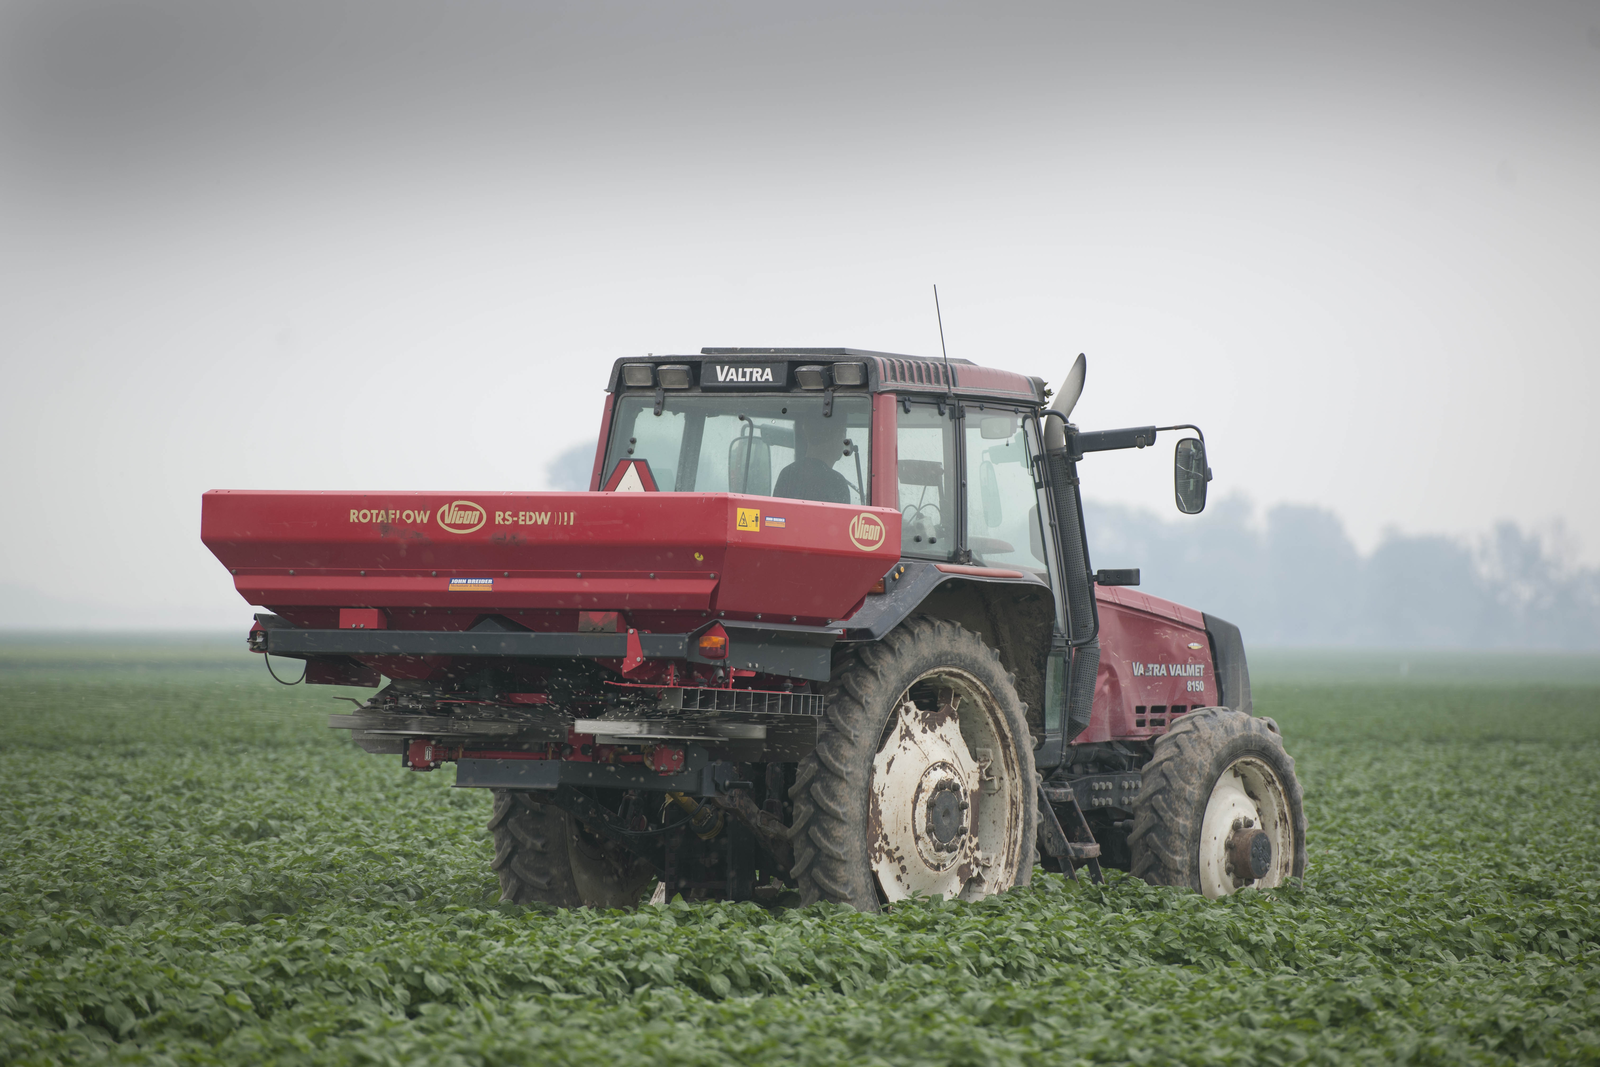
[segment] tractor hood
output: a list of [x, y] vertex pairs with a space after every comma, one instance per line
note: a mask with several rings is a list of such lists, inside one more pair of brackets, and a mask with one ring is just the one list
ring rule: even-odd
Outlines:
[[738, 495], [643, 492], [511, 493], [374, 493], [217, 490], [203, 494], [201, 540], [231, 572], [244, 600], [273, 610], [375, 608], [431, 615], [443, 611], [471, 614], [561, 610], [718, 613], [724, 617], [823, 625], [847, 617], [899, 558], [901, 527], [897, 510]]

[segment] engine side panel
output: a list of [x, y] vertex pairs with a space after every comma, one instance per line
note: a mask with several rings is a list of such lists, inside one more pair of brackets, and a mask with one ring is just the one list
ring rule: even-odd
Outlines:
[[1102, 651], [1090, 724], [1072, 743], [1085, 744], [1115, 740], [1146, 740], [1160, 735], [1191, 709], [1220, 703], [1209, 637], [1201, 613], [1130, 588], [1096, 588], [1100, 621], [1099, 640]]

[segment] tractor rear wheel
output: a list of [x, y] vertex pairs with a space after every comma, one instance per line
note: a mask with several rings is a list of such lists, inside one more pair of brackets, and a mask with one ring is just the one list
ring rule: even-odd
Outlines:
[[1222, 706], [1191, 711], [1155, 743], [1152, 759], [1145, 765], [1129, 843], [1133, 873], [1151, 884], [1186, 887], [1214, 899], [1247, 887], [1266, 889], [1304, 875], [1306, 863], [1303, 793], [1274, 721]]
[[1035, 771], [1026, 710], [996, 652], [974, 634], [949, 621], [918, 616], [879, 640], [838, 659], [828, 690], [828, 706], [816, 748], [800, 763], [790, 795], [793, 805], [794, 874], [805, 903], [826, 899], [869, 912], [913, 894], [975, 900], [1029, 882], [1037, 817]]
[[504, 901], [522, 904], [542, 903], [563, 907], [627, 908], [638, 904], [655, 881], [655, 873], [649, 864], [616, 845], [589, 834], [566, 810], [538, 802], [534, 794], [494, 789], [493, 813], [488, 824], [496, 847], [492, 865], [498, 876]]

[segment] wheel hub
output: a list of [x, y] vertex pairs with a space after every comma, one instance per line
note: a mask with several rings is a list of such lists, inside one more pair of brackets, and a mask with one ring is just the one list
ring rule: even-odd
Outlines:
[[1254, 881], [1263, 877], [1270, 871], [1272, 863], [1272, 847], [1270, 835], [1258, 827], [1254, 827], [1250, 819], [1239, 819], [1226, 844], [1228, 859], [1227, 871], [1237, 880]]
[[[911, 829], [919, 859], [932, 872], [946, 872], [971, 851], [965, 814], [971, 808], [968, 800], [970, 772], [956, 763], [953, 754], [947, 750], [938, 754], [942, 756], [923, 771], [912, 805]], [[948, 738], [929, 739], [928, 748], [940, 747]]]
[[905, 699], [874, 761], [873, 786], [869, 801], [869, 826], [874, 871], [888, 900], [901, 900], [915, 893], [948, 898], [973, 892], [982, 895], [994, 861], [983, 849], [975, 829], [983, 768], [973, 756], [962, 735], [956, 694], [950, 692], [937, 709], [924, 709]]
[[967, 832], [964, 815], [971, 805], [962, 798], [959, 783], [952, 777], [941, 776], [931, 791], [925, 807], [925, 825], [937, 848], [942, 849], [953, 849], [958, 838]]
[[1246, 887], [1264, 889], [1280, 885], [1287, 878], [1293, 855], [1292, 827], [1285, 790], [1272, 768], [1258, 758], [1242, 757], [1223, 770], [1213, 788], [1202, 817], [1199, 847], [1200, 889], [1212, 900]]

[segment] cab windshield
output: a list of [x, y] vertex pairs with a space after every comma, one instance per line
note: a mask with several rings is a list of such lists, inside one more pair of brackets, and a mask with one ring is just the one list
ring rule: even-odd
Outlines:
[[760, 395], [716, 396], [668, 394], [660, 415], [655, 413], [655, 396], [631, 395], [619, 399], [602, 485], [624, 459], [645, 460], [659, 490], [683, 492], [728, 492], [848, 504], [865, 504], [869, 496], [870, 404], [866, 396], [835, 396], [830, 415], [824, 415], [824, 398], [819, 395]]

